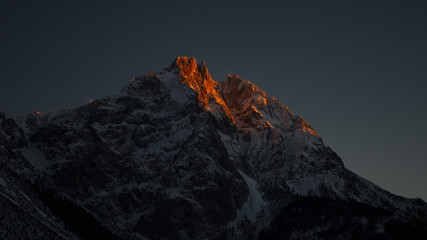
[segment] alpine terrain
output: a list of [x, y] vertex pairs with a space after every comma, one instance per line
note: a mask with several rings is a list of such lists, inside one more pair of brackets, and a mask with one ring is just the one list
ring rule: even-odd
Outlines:
[[389, 193], [345, 168], [339, 156], [323, 143], [322, 139], [307, 122], [251, 83], [235, 75], [228, 75], [224, 81], [218, 83], [212, 79], [204, 62], [198, 65], [192, 57], [178, 57], [171, 65], [161, 70], [131, 79], [118, 94], [95, 100], [80, 107], [45, 113], [36, 112], [17, 118], [7, 118], [5, 113], [0, 113], [0, 239], [254, 239], [427, 239], [427, 203], [419, 199], [409, 199]]

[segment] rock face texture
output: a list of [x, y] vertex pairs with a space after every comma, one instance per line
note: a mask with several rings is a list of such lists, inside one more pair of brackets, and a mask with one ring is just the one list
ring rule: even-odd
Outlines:
[[212, 79], [204, 63], [197, 65], [195, 58], [179, 57], [169, 67], [131, 80], [119, 94], [99, 99], [78, 108], [46, 113], [33, 113], [14, 119], [7, 119], [4, 113], [0, 113], [0, 224], [0, 239], [32, 238], [63, 239], [386, 239], [403, 238], [426, 239], [427, 204], [419, 199], [408, 199], [391, 194], [346, 169], [341, 160], [332, 150], [324, 145], [320, 136], [299, 116], [293, 113], [276, 99], [259, 90], [255, 85], [236, 76], [229, 76], [219, 84]]

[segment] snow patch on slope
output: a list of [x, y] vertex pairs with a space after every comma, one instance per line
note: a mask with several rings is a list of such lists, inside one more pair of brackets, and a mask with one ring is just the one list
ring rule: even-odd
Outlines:
[[267, 202], [263, 199], [262, 193], [258, 190], [258, 183], [252, 178], [248, 176], [239, 170], [238, 170], [241, 176], [242, 176], [246, 183], [249, 189], [249, 194], [248, 199], [244, 204], [237, 214], [237, 220], [243, 219], [245, 216], [253, 223], [257, 222], [256, 221], [257, 216], [261, 211], [261, 210], [267, 206]]

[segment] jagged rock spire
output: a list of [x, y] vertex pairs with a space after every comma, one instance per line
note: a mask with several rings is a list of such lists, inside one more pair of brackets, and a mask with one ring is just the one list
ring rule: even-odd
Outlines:
[[219, 104], [224, 111], [227, 116], [234, 122], [234, 119], [230, 112], [228, 108], [219, 94], [217, 90], [218, 83], [212, 79], [204, 62], [198, 65], [196, 59], [192, 57], [177, 57], [170, 67], [177, 68], [180, 73], [182, 83], [189, 86], [197, 93], [199, 101], [207, 110], [212, 110], [210, 104]]

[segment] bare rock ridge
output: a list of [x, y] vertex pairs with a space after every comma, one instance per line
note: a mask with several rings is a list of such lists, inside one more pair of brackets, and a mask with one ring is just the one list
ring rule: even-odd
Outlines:
[[[182, 83], [189, 85], [198, 95], [198, 98], [202, 106], [209, 109], [209, 103], [213, 101], [220, 104], [227, 113], [227, 116], [234, 120], [237, 114], [250, 111], [255, 117], [262, 117], [258, 111], [257, 107], [267, 106], [268, 103], [272, 104], [276, 107], [285, 108], [285, 112], [290, 110], [283, 106], [278, 100], [273, 97], [266, 96], [265, 92], [261, 91], [253, 84], [240, 78], [238, 75], [228, 75], [225, 81], [219, 84], [212, 79], [204, 62], [199, 65], [197, 65], [196, 59], [191, 57], [177, 57], [175, 61], [170, 65], [179, 69]], [[318, 136], [316, 132], [300, 117], [302, 130], [316, 136]], [[268, 126], [269, 124], [268, 119], [264, 122]], [[272, 116], [275, 117], [284, 117], [282, 116]]]
[[235, 75], [229, 75], [221, 82], [213, 81], [204, 62], [198, 65], [192, 57], [178, 57], [168, 67], [130, 80], [118, 94], [95, 100], [80, 107], [45, 113], [33, 113], [12, 119], [0, 112], [0, 239], [179, 239], [423, 239], [427, 239], [427, 204], [419, 199], [408, 199], [389, 193], [345, 168], [339, 156], [323, 143], [322, 139], [309, 124], [273, 97], [260, 90], [253, 84]]
[[187, 57], [177, 57], [175, 61], [172, 64], [172, 66], [177, 66], [180, 71], [181, 82], [189, 86], [198, 94], [198, 98], [201, 105], [210, 110], [210, 103], [219, 104], [225, 112], [228, 117], [234, 121], [234, 119], [229, 110], [220, 96], [217, 90], [218, 83], [214, 81], [208, 71], [204, 62], [199, 65], [198, 66], [195, 58]]

